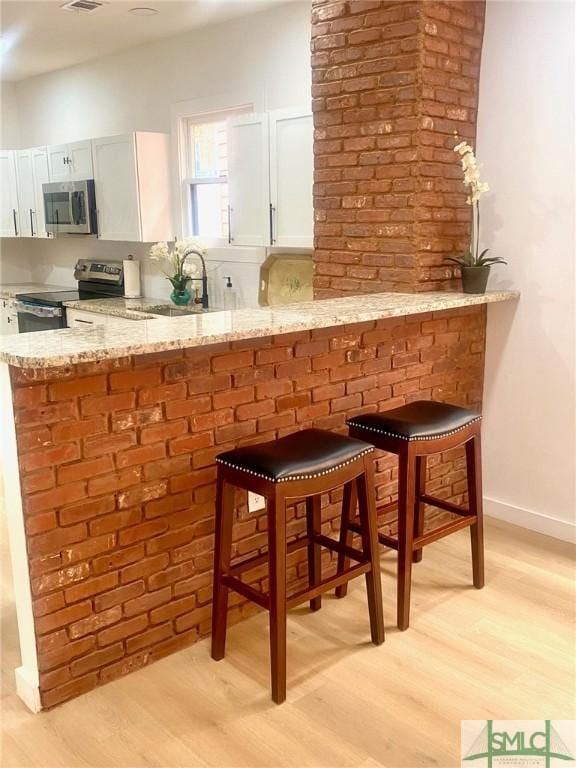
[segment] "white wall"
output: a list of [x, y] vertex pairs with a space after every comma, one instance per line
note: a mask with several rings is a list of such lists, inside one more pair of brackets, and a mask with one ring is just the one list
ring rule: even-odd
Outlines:
[[488, 0], [482, 61], [477, 151], [492, 192], [482, 200], [482, 236], [492, 255], [507, 258], [508, 266], [494, 267], [489, 288], [514, 287], [523, 292], [518, 306], [500, 305], [489, 308], [485, 394], [484, 467], [487, 512], [563, 539], [574, 535], [575, 499], [575, 295], [574, 96], [574, 3], [545, 0], [538, 2], [513, 2]]
[[[123, 51], [102, 59], [22, 81], [15, 88], [20, 129], [19, 146], [24, 147], [58, 143], [137, 130], [170, 132], [173, 106], [182, 101], [210, 104], [212, 109], [252, 103], [256, 112], [308, 104], [311, 98], [310, 37], [310, 2], [306, 0], [280, 4], [266, 11]], [[92, 238], [75, 237], [50, 241], [28, 241], [34, 279], [59, 284], [73, 283], [72, 268], [77, 258], [125, 258], [128, 253], [144, 259], [148, 248], [137, 244], [102, 243]], [[223, 276], [230, 274], [245, 303], [257, 303], [258, 268], [265, 255], [264, 249], [248, 249], [243, 253], [248, 262], [224, 264], [211, 253], [211, 289], [217, 302]], [[146, 263], [144, 267], [145, 293], [154, 297], [168, 297], [170, 285]], [[0, 258], [5, 265], [17, 262], [16, 246], [5, 239]]]
[[1, 104], [0, 117], [0, 145], [4, 148], [11, 148], [19, 146], [19, 124], [17, 104], [16, 89], [15, 84], [8, 82], [3, 82], [0, 87], [0, 100]]

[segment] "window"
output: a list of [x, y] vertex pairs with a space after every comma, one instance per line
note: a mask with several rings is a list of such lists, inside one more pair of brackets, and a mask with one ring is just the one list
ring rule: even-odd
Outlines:
[[183, 132], [185, 156], [184, 160], [185, 170], [183, 202], [185, 207], [184, 216], [188, 234], [213, 241], [228, 242], [229, 232], [228, 165], [227, 138], [227, 117], [245, 109], [232, 112], [224, 112], [190, 118], [183, 120]]

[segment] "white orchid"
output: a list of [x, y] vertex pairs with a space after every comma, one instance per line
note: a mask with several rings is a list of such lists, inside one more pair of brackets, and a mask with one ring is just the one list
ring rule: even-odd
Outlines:
[[[463, 172], [464, 185], [468, 188], [469, 192], [465, 202], [472, 207], [470, 247], [463, 257], [447, 257], [452, 261], [462, 266], [487, 266], [497, 262], [506, 263], [502, 258], [486, 256], [488, 249], [479, 253], [479, 237], [480, 221], [479, 200], [484, 193], [488, 192], [490, 188], [488, 184], [480, 180], [480, 168], [471, 145], [465, 141], [460, 141], [453, 149], [460, 157], [460, 161]], [[474, 206], [476, 206], [476, 223], [474, 219]], [[454, 136], [458, 137], [459, 133], [455, 132]]]
[[470, 188], [470, 193], [466, 201], [468, 205], [472, 205], [478, 202], [481, 196], [490, 189], [488, 184], [480, 181], [480, 167], [475, 156], [472, 146], [463, 140], [454, 147], [454, 151], [460, 155], [461, 164], [464, 174], [464, 185]]
[[152, 261], [165, 264], [165, 267], [161, 266], [163, 272], [174, 287], [183, 286], [198, 273], [198, 266], [193, 263], [186, 263], [188, 256], [194, 253], [204, 257], [206, 250], [199, 240], [192, 238], [177, 242], [170, 248], [166, 242], [160, 242], [155, 244], [150, 248], [149, 257]]
[[166, 242], [159, 242], [152, 246], [149, 253], [149, 258], [154, 261], [159, 261], [169, 258], [169, 251], [168, 246]]

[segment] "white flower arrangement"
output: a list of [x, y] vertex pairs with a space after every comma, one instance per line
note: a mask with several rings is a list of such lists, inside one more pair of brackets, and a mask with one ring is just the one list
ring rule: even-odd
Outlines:
[[[448, 257], [449, 260], [454, 262], [461, 266], [471, 266], [476, 267], [489, 266], [495, 263], [506, 263], [502, 258], [485, 256], [489, 249], [485, 249], [480, 253], [479, 248], [480, 213], [479, 201], [483, 194], [490, 190], [489, 184], [480, 180], [480, 168], [471, 145], [465, 141], [460, 141], [453, 149], [459, 155], [464, 178], [464, 185], [468, 188], [469, 192], [466, 203], [472, 207], [470, 247], [463, 257]], [[458, 138], [459, 133], [455, 132], [454, 137]]]
[[171, 249], [166, 242], [158, 242], [150, 248], [149, 255], [150, 260], [158, 263], [162, 271], [175, 289], [181, 290], [186, 288], [186, 283], [198, 274], [198, 268], [196, 264], [187, 264], [186, 261], [189, 255], [196, 254], [205, 257], [206, 251], [199, 240], [191, 238], [181, 241], [176, 241]]

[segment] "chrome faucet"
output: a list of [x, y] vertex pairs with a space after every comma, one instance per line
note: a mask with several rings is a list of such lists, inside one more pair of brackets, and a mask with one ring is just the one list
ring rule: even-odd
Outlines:
[[208, 282], [206, 264], [203, 255], [199, 251], [193, 250], [186, 251], [186, 259], [190, 255], [194, 254], [194, 255], [198, 256], [201, 261], [202, 267], [202, 276], [199, 278], [189, 278], [193, 281], [202, 281], [202, 294], [201, 298], [195, 297], [194, 303], [199, 304], [201, 303], [203, 309], [208, 309], [209, 307]]

